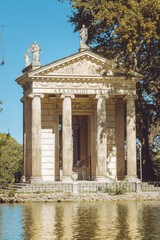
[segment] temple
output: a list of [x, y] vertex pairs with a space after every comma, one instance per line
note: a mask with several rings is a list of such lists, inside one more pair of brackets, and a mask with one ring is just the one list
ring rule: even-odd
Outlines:
[[[136, 88], [136, 82], [142, 79], [142, 75], [133, 71], [128, 75], [123, 67], [110, 60], [90, 51], [86, 43], [87, 31], [84, 25], [80, 33], [81, 38], [79, 52], [49, 64], [42, 67], [39, 59], [40, 47], [35, 41], [26, 52], [26, 66], [23, 70], [23, 74], [16, 79], [17, 83], [22, 86], [24, 95], [21, 101], [23, 102], [23, 135], [24, 157], [24, 173], [23, 180], [31, 182], [52, 182], [56, 181], [71, 182], [74, 180], [107, 182], [112, 179], [121, 180], [125, 178], [131, 181], [137, 181], [136, 138], [136, 127], [135, 110]], [[33, 55], [33, 60], [30, 64], [30, 51]], [[127, 155], [125, 160], [124, 148], [127, 147]]]

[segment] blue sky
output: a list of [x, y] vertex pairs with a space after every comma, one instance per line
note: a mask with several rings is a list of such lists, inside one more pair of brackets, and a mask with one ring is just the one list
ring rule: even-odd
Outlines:
[[[22, 88], [14, 81], [18, 76], [22, 74], [22, 70], [25, 66], [25, 57], [24, 59], [25, 52], [29, 47], [32, 42], [36, 41], [38, 45], [39, 43], [42, 50], [40, 57], [41, 64], [44, 65], [72, 54], [78, 52], [79, 44], [79, 33], [73, 33], [73, 27], [68, 21], [67, 15], [71, 15], [71, 7], [66, 0], [63, 4], [55, 0], [26, 0], [28, 1], [20, 0], [7, 0], [1, 1], [0, 10], [0, 24], [4, 24], [4, 28], [0, 27], [0, 31], [3, 37], [5, 46], [5, 64], [0, 67], [0, 98], [3, 102], [2, 106], [3, 110], [0, 114], [0, 132], [8, 132], [8, 128], [10, 133], [19, 143], [23, 143], [23, 113], [22, 104], [20, 100], [23, 95]], [[0, 58], [2, 54], [2, 45], [0, 41]]]

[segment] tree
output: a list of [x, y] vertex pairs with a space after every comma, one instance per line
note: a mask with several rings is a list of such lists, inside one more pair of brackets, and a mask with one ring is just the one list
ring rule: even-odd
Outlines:
[[153, 167], [156, 178], [156, 180], [160, 181], [160, 135], [156, 137], [153, 144], [152, 159], [153, 157]]
[[127, 70], [128, 74], [132, 71], [138, 71], [145, 76], [142, 81], [137, 84], [138, 101], [136, 102], [137, 116], [137, 136], [141, 142], [143, 147], [143, 175], [145, 179], [153, 177], [151, 155], [152, 155], [149, 143], [150, 130], [156, 125], [160, 116], [160, 111], [159, 107], [160, 103], [160, 36], [160, 0], [89, 0], [68, 0], [72, 6], [72, 14], [69, 18], [69, 20], [75, 27], [75, 31], [79, 31], [84, 23], [87, 28], [89, 33], [88, 42], [92, 47], [92, 50], [110, 59], [115, 59], [115, 61], [122, 64]]
[[0, 183], [2, 183], [7, 184], [15, 181], [15, 178], [22, 175], [22, 171], [23, 153], [23, 149], [21, 144], [18, 144], [16, 140], [9, 135], [11, 134], [1, 133], [0, 134]]

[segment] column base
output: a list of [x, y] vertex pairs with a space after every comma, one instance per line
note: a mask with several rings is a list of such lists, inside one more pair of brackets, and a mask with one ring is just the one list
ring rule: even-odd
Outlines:
[[55, 181], [60, 181], [60, 176], [55, 176]]
[[97, 182], [103, 182], [107, 183], [111, 182], [111, 179], [107, 177], [103, 176], [97, 176], [96, 179]]
[[137, 182], [139, 180], [138, 176], [126, 176], [125, 179], [129, 182]]
[[62, 182], [67, 183], [72, 183], [73, 181], [72, 177], [70, 176], [63, 176], [62, 178]]
[[32, 177], [31, 176], [30, 181], [31, 184], [36, 183], [43, 183], [44, 182], [41, 177]]

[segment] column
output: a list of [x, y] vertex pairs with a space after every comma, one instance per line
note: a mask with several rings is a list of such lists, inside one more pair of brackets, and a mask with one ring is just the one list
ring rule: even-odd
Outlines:
[[91, 179], [93, 182], [96, 178], [96, 169], [97, 159], [96, 144], [96, 135], [97, 137], [96, 130], [96, 119], [95, 112], [91, 117], [91, 134], [90, 132], [91, 136]]
[[106, 97], [102, 95], [97, 95], [96, 98], [98, 99], [97, 104], [97, 167], [96, 180], [99, 181], [105, 181], [107, 180], [106, 176], [107, 172], [107, 165], [106, 167], [107, 161], [106, 163], [107, 155], [107, 148], [106, 129]]
[[23, 177], [22, 175], [21, 181], [25, 182], [26, 180], [26, 108], [27, 110], [26, 101], [26, 97], [23, 97], [21, 100], [21, 101], [23, 104]]
[[87, 117], [88, 127], [88, 151], [87, 152], [88, 156], [88, 160], [87, 175], [87, 179], [90, 180], [91, 180], [91, 116], [89, 116]]
[[23, 101], [23, 175], [21, 180], [24, 181], [24, 182], [29, 180], [32, 174], [32, 161], [31, 163], [32, 155], [32, 148], [31, 144], [32, 142], [31, 135], [32, 137], [31, 130], [31, 119], [32, 113], [31, 115], [32, 110], [31, 103], [31, 99], [30, 99], [27, 97], [23, 97], [21, 100], [22, 103]]
[[74, 95], [64, 94], [62, 94], [61, 97], [63, 98], [62, 123], [62, 150], [63, 168], [63, 176], [62, 181], [65, 182], [72, 182], [72, 176], [73, 158], [72, 139], [72, 113], [71, 98], [74, 98]]
[[127, 134], [127, 179], [131, 181], [136, 181], [137, 179], [137, 167], [136, 148], [136, 125], [135, 106], [135, 96], [128, 96], [127, 101], [127, 111], [126, 118], [127, 130], [126, 128]]
[[55, 180], [58, 181], [60, 180], [60, 173], [59, 158], [59, 116], [58, 112], [55, 112], [55, 117], [54, 115], [55, 123]]
[[120, 99], [115, 99], [116, 107], [115, 106], [116, 118], [116, 138], [117, 156], [117, 179], [119, 180], [123, 180], [125, 177], [125, 167], [124, 150], [124, 102], [123, 98], [118, 98]]
[[43, 94], [30, 94], [29, 97], [32, 98], [32, 173], [31, 182], [38, 181], [42, 181], [42, 175], [41, 156], [41, 98], [45, 97], [44, 96]]

